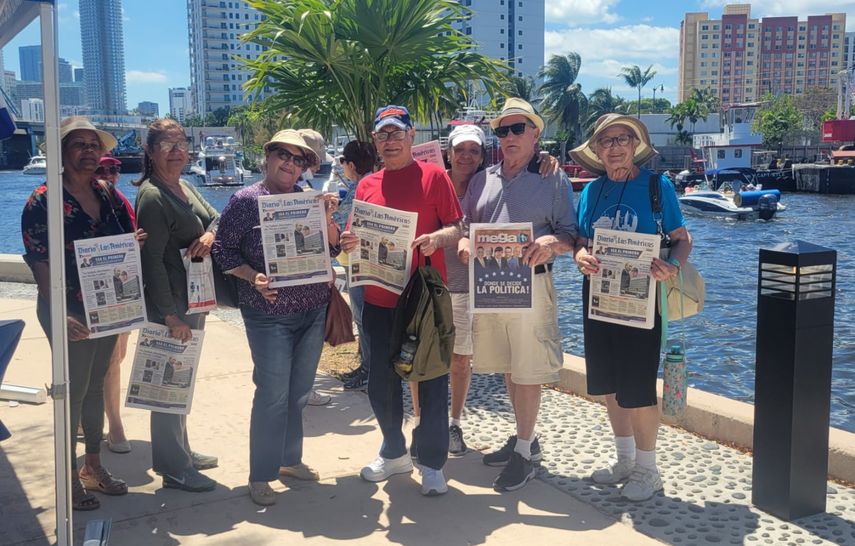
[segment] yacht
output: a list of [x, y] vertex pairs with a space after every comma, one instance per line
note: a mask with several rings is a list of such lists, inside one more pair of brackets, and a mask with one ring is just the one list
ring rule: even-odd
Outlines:
[[726, 182], [719, 190], [713, 190], [706, 186], [699, 189], [692, 187], [686, 187], [686, 193], [678, 198], [680, 206], [684, 213], [693, 215], [731, 218], [738, 220], [770, 220], [778, 213], [786, 210], [786, 206], [779, 202], [780, 198], [780, 191], [776, 189], [743, 191], [733, 191]]
[[233, 137], [229, 136], [208, 136], [198, 155], [198, 159], [190, 169], [196, 176], [198, 186], [243, 186], [245, 171], [240, 165], [241, 154]]
[[37, 155], [32, 157], [29, 163], [22, 169], [22, 174], [33, 175], [42, 175], [46, 174], [47, 165], [46, 162], [46, 157], [43, 155]]

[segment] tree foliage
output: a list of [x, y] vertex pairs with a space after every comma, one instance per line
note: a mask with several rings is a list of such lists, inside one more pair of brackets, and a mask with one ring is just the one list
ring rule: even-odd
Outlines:
[[325, 132], [337, 124], [364, 141], [369, 141], [374, 113], [378, 106], [391, 103], [406, 105], [418, 120], [429, 120], [438, 112], [457, 110], [461, 96], [469, 97], [477, 86], [491, 94], [497, 93], [505, 79], [506, 65], [474, 52], [471, 40], [454, 28], [454, 24], [470, 16], [471, 11], [452, 0], [264, 0], [248, 0], [249, 4], [263, 15], [263, 19], [253, 31], [243, 36], [244, 40], [261, 45], [264, 50], [257, 59], [244, 61], [252, 74], [245, 88], [256, 98], [267, 87], [271, 92], [264, 105], [266, 109], [296, 115], [307, 125]]
[[785, 142], [791, 141], [793, 136], [798, 134], [802, 126], [802, 115], [796, 107], [792, 95], [781, 95], [777, 96], [767, 93], [762, 99], [763, 104], [758, 111], [753, 122], [753, 130], [762, 135], [764, 143], [767, 147], [781, 149]]
[[588, 96], [587, 104], [586, 117], [583, 123], [586, 135], [590, 136], [597, 120], [603, 115], [610, 113], [619, 113], [623, 114], [627, 113], [628, 104], [624, 98], [613, 94], [610, 86], [597, 89]]
[[541, 101], [541, 105], [545, 115], [558, 123], [560, 129], [569, 135], [562, 143], [561, 157], [565, 159], [566, 143], [575, 141], [581, 133], [581, 123], [587, 111], [588, 99], [582, 91], [581, 85], [576, 82], [581, 65], [581, 58], [578, 53], [570, 52], [566, 56], [552, 55], [547, 64], [540, 69], [537, 77], [545, 79], [539, 90]]
[[517, 97], [533, 104], [538, 101], [536, 84], [533, 78], [529, 76], [522, 77], [514, 76], [510, 76], [504, 87], [504, 92], [507, 98]]
[[620, 76], [622, 77], [627, 85], [638, 90], [638, 103], [637, 114], [640, 119], [641, 105], [641, 92], [643, 87], [656, 75], [656, 71], [652, 70], [652, 65], [648, 66], [647, 69], [642, 72], [640, 67], [636, 64], [631, 66], [627, 66], [622, 68]]

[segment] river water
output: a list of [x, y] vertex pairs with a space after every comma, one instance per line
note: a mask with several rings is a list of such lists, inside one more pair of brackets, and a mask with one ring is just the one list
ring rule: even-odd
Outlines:
[[[855, 319], [855, 236], [855, 196], [825, 196], [809, 194], [784, 194], [783, 201], [789, 209], [770, 222], [740, 222], [706, 218], [688, 217], [689, 227], [696, 243], [691, 259], [705, 277], [707, 290], [706, 305], [702, 314], [672, 325], [672, 338], [684, 334], [687, 344], [691, 386], [746, 402], [753, 403], [754, 380], [758, 250], [786, 241], [801, 240], [835, 249], [838, 253], [836, 306], [833, 357], [831, 425], [855, 432], [855, 342], [853, 326]], [[27, 198], [41, 178], [8, 171], [0, 174], [0, 253], [21, 253], [23, 249], [20, 233], [20, 213]], [[555, 271], [564, 348], [569, 353], [583, 355], [581, 316], [581, 279], [571, 259], [560, 258]], [[221, 211], [236, 188], [200, 188], [201, 192], [214, 207]], [[137, 189], [129, 182], [139, 175], [122, 175], [119, 187], [133, 201]]]

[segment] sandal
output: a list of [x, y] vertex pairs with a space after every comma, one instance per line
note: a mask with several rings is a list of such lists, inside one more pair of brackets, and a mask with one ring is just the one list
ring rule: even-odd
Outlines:
[[72, 479], [72, 509], [80, 511], [87, 511], [94, 510], [100, 507], [100, 501], [91, 493], [86, 490], [79, 479]]
[[113, 477], [105, 467], [101, 466], [94, 469], [94, 475], [86, 474], [82, 469], [79, 476], [81, 482], [86, 489], [102, 492], [107, 495], [117, 496], [126, 494], [128, 490], [127, 484], [123, 480]]

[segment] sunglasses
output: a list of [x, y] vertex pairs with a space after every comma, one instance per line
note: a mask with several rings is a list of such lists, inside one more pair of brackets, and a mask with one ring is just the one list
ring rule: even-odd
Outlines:
[[160, 141], [158, 144], [160, 151], [164, 153], [168, 153], [176, 149], [180, 151], [185, 152], [189, 150], [189, 143], [186, 141], [177, 141], [173, 142], [169, 141]]
[[290, 161], [297, 167], [301, 168], [306, 166], [308, 161], [305, 155], [293, 154], [285, 148], [277, 147], [273, 147], [268, 150], [268, 155], [276, 155], [281, 161], [286, 162]]
[[108, 173], [113, 174], [117, 174], [121, 172], [120, 166], [111, 166], [109, 167], [98, 167], [95, 172], [98, 174], [104, 174]]
[[534, 126], [525, 122], [520, 122], [509, 125], [496, 127], [494, 131], [498, 138], [502, 139], [507, 137], [510, 131], [517, 136], [521, 135], [525, 132], [528, 127], [532, 127]]

